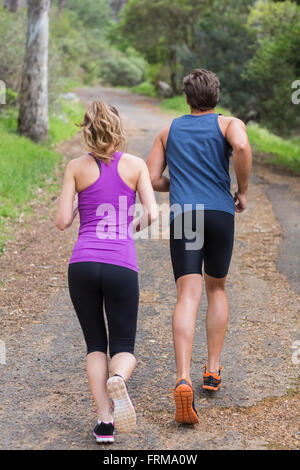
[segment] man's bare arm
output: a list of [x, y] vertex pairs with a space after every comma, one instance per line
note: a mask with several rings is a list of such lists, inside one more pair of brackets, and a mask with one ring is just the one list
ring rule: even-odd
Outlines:
[[154, 190], [161, 192], [168, 192], [170, 183], [169, 178], [163, 175], [163, 173], [166, 167], [166, 161], [164, 140], [166, 143], [165, 134], [169, 132], [169, 127], [160, 132], [156, 138], [149, 156], [147, 162], [147, 164], [149, 171], [152, 184]]
[[233, 148], [233, 159], [235, 172], [237, 177], [238, 189], [237, 193], [235, 194], [236, 210], [238, 212], [242, 212], [246, 209], [248, 184], [252, 165], [252, 153], [246, 130], [246, 126], [241, 120], [234, 118], [228, 126], [227, 128], [225, 137]]

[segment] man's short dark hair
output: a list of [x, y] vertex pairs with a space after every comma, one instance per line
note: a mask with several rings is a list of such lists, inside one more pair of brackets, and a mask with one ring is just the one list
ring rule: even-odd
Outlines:
[[187, 97], [190, 106], [194, 109], [205, 111], [215, 108], [219, 100], [220, 90], [220, 83], [218, 78], [216, 74], [210, 71], [203, 69], [195, 69], [188, 75], [183, 79], [183, 90]]

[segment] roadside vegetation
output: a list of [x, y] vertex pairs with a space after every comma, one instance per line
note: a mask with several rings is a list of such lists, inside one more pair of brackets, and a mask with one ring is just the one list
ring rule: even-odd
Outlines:
[[41, 143], [35, 143], [30, 140], [17, 134], [17, 110], [13, 108], [1, 113], [0, 126], [0, 253], [4, 248], [4, 242], [8, 236], [12, 236], [8, 229], [8, 223], [16, 221], [24, 214], [31, 212], [32, 208], [31, 201], [39, 197], [42, 192], [50, 192], [57, 189], [57, 182], [56, 165], [62, 160], [62, 156], [55, 151], [55, 145], [64, 140], [71, 138], [77, 131], [75, 124], [81, 120], [83, 111], [82, 107], [78, 102], [62, 102], [56, 112], [51, 112], [50, 119], [49, 141]]
[[[275, 1], [251, 0], [160, 0], [153, 2], [146, 0], [73, 0], [62, 1], [53, 0], [50, 16], [49, 69], [49, 87], [50, 103], [54, 102], [59, 93], [65, 92], [68, 83], [87, 85], [98, 84], [133, 88], [134, 92], [150, 96], [176, 97], [181, 94], [182, 78], [193, 68], [202, 67], [215, 71], [220, 78], [222, 91], [220, 105], [244, 120], [250, 119], [278, 136], [299, 138], [300, 106], [292, 102], [293, 92], [298, 98], [296, 81], [300, 79], [300, 63], [297, 59], [300, 46], [300, 0]], [[19, 92], [26, 34], [26, 11], [21, 7], [14, 14], [0, 6], [1, 49], [0, 54], [0, 77], [14, 94]], [[160, 86], [162, 82], [170, 87], [168, 92]]]
[[167, 83], [170, 87], [164, 97], [181, 95], [182, 79], [192, 68], [201, 67], [217, 72], [221, 83], [221, 107], [230, 109], [233, 114], [247, 121], [251, 119], [274, 134], [285, 138], [294, 137], [299, 138], [300, 106], [291, 100], [300, 78], [300, 63], [297, 59], [300, 46], [300, 0], [295, 1], [231, 0], [225, 2], [221, 0], [160, 0], [152, 3], [147, 0], [129, 0], [119, 15], [120, 21], [112, 25], [110, 35], [112, 44], [125, 52], [128, 47], [134, 47], [144, 58], [148, 64], [144, 79], [140, 86], [144, 93], [152, 95], [153, 89], [162, 94], [166, 91], [161, 82]]

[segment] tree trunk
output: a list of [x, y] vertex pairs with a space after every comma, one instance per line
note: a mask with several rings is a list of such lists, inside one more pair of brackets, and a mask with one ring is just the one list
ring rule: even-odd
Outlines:
[[28, 0], [28, 20], [27, 41], [23, 69], [20, 97], [20, 106], [18, 124], [19, 133], [36, 141], [47, 138], [48, 134], [48, 48], [50, 0]]
[[176, 49], [172, 46], [169, 52], [169, 61], [170, 79], [170, 83], [173, 90], [174, 94], [178, 94], [177, 79], [177, 60]]
[[58, 0], [58, 6], [59, 10], [63, 10], [61, 9], [65, 8], [66, 4], [67, 4], [67, 0]]
[[121, 10], [128, 2], [128, 0], [109, 0], [109, 4], [111, 8], [113, 15], [114, 19], [118, 21], [118, 15]]
[[17, 10], [19, 5], [18, 4], [18, 0], [4, 0], [3, 3], [3, 7], [7, 9], [11, 12], [15, 13]]

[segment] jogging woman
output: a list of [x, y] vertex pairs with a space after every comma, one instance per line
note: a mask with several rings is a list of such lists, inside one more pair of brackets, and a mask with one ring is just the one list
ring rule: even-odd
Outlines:
[[[139, 294], [137, 261], [133, 234], [153, 222], [157, 216], [157, 208], [147, 167], [142, 159], [120, 151], [125, 139], [120, 118], [116, 108], [99, 101], [91, 104], [85, 114], [81, 127], [86, 146], [89, 151], [87, 155], [70, 161], [66, 168], [56, 221], [57, 227], [62, 231], [71, 225], [78, 209], [80, 220], [79, 234], [69, 264], [68, 277], [70, 295], [82, 329], [87, 347], [87, 372], [90, 388], [97, 407], [98, 421], [93, 434], [97, 442], [114, 442], [114, 426], [121, 432], [129, 432], [134, 429], [136, 422], [136, 415], [128, 393], [126, 384], [136, 365], [134, 350], [137, 320]], [[137, 192], [144, 209], [143, 217], [134, 225], [134, 207]], [[111, 360], [109, 377], [107, 350], [108, 346]], [[108, 334], [106, 330], [104, 316], [104, 306], [107, 322]], [[78, 205], [74, 199], [78, 192]], [[114, 403], [110, 407], [110, 399]]]

